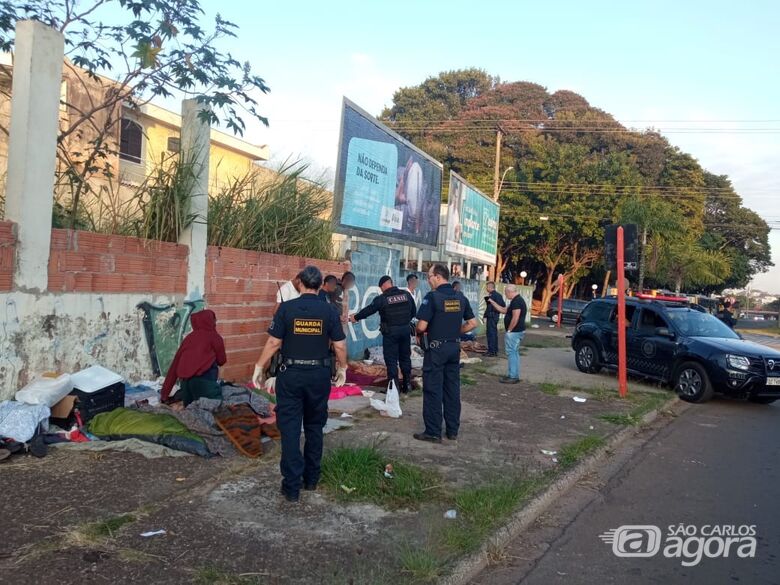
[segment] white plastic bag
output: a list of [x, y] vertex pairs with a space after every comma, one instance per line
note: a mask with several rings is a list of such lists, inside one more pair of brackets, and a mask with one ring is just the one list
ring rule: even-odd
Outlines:
[[399, 418], [402, 414], [400, 406], [400, 400], [399, 393], [394, 380], [390, 380], [388, 385], [386, 397], [384, 402], [378, 399], [370, 398], [370, 402], [371, 406], [386, 415], [392, 418]]
[[44, 404], [50, 407], [54, 405], [67, 395], [73, 390], [73, 383], [70, 374], [63, 374], [56, 378], [39, 377], [35, 379], [15, 394], [16, 401], [32, 405]]

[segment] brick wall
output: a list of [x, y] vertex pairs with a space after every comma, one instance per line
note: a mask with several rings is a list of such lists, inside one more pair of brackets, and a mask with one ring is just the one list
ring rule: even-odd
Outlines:
[[346, 269], [344, 263], [277, 255], [229, 248], [209, 247], [207, 252], [206, 273], [206, 301], [209, 308], [215, 311], [218, 319], [218, 330], [225, 339], [228, 362], [221, 372], [222, 377], [229, 380], [246, 381], [251, 377], [253, 366], [267, 337], [267, 330], [276, 305], [277, 283], [281, 284], [290, 279], [305, 266], [311, 264], [319, 267], [324, 275], [333, 274], [340, 276]]
[[10, 291], [12, 288], [15, 258], [16, 240], [14, 232], [14, 224], [10, 222], [0, 221], [0, 291]]
[[145, 240], [139, 238], [60, 229], [53, 229], [49, 265], [48, 290], [56, 292], [149, 293], [186, 294], [188, 247], [178, 244]]

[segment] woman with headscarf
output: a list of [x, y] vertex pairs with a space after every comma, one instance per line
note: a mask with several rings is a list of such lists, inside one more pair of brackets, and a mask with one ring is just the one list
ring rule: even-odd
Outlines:
[[202, 397], [221, 399], [221, 391], [217, 382], [218, 376], [218, 368], [227, 362], [223, 339], [216, 330], [217, 317], [212, 310], [206, 309], [191, 315], [192, 331], [183, 340], [168, 370], [161, 393], [161, 401], [168, 401], [173, 385], [179, 380], [179, 389], [174, 398], [185, 406]]

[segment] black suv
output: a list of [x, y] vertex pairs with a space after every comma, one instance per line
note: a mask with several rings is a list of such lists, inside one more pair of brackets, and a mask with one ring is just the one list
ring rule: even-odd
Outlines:
[[[741, 396], [758, 403], [767, 404], [780, 399], [780, 352], [762, 345], [745, 340], [715, 317], [698, 308], [680, 303], [626, 299], [626, 326], [627, 366], [630, 373], [669, 383], [684, 401], [702, 402], [710, 399], [716, 391]], [[591, 301], [580, 315], [572, 340], [576, 364], [582, 372], [594, 373], [603, 368], [617, 368], [617, 302], [613, 297]]]

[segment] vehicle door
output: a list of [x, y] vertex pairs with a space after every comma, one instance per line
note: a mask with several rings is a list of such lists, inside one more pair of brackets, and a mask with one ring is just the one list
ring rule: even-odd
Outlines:
[[641, 311], [636, 320], [636, 325], [628, 342], [629, 368], [659, 379], [666, 379], [670, 376], [677, 344], [675, 337], [669, 323], [661, 313], [650, 307], [642, 307]]
[[[617, 312], [617, 306], [615, 305], [611, 313], [604, 335], [605, 360], [608, 364], [617, 365], [618, 361], [618, 347], [617, 324], [618, 319]], [[627, 354], [633, 332], [633, 322], [639, 312], [636, 305], [626, 303], [625, 309], [626, 317], [626, 340]]]

